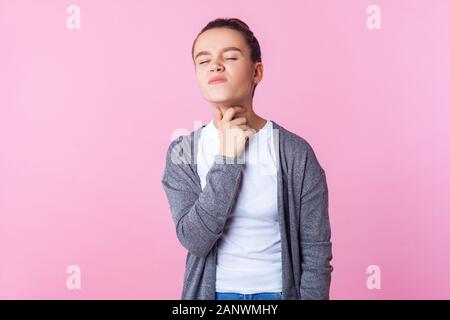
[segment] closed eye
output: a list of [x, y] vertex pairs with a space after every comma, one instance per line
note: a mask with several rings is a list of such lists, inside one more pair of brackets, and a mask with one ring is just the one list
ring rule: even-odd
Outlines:
[[[224, 60], [237, 60], [237, 58], [227, 58]], [[198, 63], [201, 64], [208, 62], [210, 60], [207, 60], [205, 61]]]

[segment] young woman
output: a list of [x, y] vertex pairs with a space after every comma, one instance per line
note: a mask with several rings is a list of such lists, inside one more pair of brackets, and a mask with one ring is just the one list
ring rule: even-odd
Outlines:
[[162, 182], [169, 204], [179, 241], [188, 251], [181, 299], [329, 299], [332, 266], [331, 233], [328, 212], [328, 191], [325, 173], [309, 143], [303, 138], [281, 126], [273, 120], [264, 119], [253, 111], [253, 98], [256, 86], [263, 78], [260, 45], [247, 25], [239, 19], [215, 19], [203, 28], [193, 43], [192, 54], [197, 80], [203, 96], [211, 105], [213, 118], [208, 124], [174, 140], [169, 145]]

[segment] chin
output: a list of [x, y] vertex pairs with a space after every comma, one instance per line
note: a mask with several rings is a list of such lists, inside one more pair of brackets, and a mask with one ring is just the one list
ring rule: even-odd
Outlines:
[[205, 99], [208, 101], [212, 103], [224, 103], [229, 102], [235, 100], [235, 97], [232, 96], [226, 93], [222, 94], [214, 93], [215, 94], [211, 94]]

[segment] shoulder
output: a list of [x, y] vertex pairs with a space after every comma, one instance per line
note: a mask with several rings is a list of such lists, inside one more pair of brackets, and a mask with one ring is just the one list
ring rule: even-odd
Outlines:
[[279, 135], [280, 147], [281, 155], [282, 153], [287, 160], [293, 160], [292, 162], [299, 164], [306, 169], [317, 171], [323, 173], [324, 171], [318, 160], [316, 153], [313, 148], [311, 143], [307, 139], [300, 135], [284, 127], [273, 121], [273, 129], [279, 129], [278, 133]]
[[195, 141], [199, 138], [201, 131], [203, 127], [199, 127], [188, 134], [182, 135], [175, 138], [170, 142], [166, 152], [167, 161], [170, 161], [174, 164], [191, 164], [194, 155], [193, 151], [195, 148]]
[[272, 120], [273, 124], [273, 129], [278, 129], [280, 141], [285, 149], [284, 151], [291, 153], [299, 154], [303, 154], [305, 155], [311, 153], [315, 153], [310, 142], [300, 135], [290, 130], [289, 130]]

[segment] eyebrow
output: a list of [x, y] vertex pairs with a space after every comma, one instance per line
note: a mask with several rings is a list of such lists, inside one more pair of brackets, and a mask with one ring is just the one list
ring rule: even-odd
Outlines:
[[[233, 51], [239, 51], [242, 55], [242, 50], [237, 47], [233, 47], [234, 46], [230, 47], [226, 47], [221, 50], [222, 52]], [[200, 51], [195, 57], [194, 59], [196, 60], [199, 56], [204, 55], [210, 55], [210, 52], [206, 51]]]

